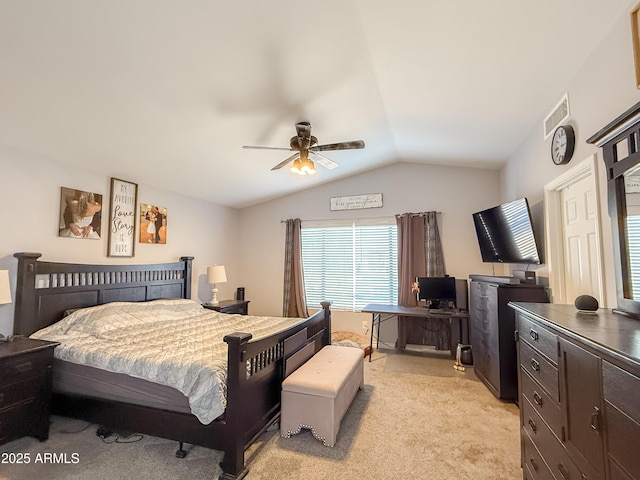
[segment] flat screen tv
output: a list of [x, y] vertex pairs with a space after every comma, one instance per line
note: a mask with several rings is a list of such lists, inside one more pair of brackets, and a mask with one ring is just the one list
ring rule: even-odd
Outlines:
[[535, 238], [528, 202], [526, 198], [522, 198], [489, 209], [474, 213], [473, 218], [478, 239], [481, 255], [484, 262], [531, 264], [540, 264], [541, 260]]

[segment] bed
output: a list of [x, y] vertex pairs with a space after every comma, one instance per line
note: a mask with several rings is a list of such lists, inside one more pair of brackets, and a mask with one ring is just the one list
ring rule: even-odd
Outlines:
[[[167, 403], [131, 402], [111, 396], [104, 398], [94, 392], [88, 394], [79, 389], [57, 387], [54, 374], [52, 409], [55, 414], [83, 419], [116, 431], [138, 432], [223, 451], [224, 455], [221, 465], [224, 479], [241, 479], [247, 474], [244, 452], [260, 434], [279, 419], [282, 380], [330, 341], [330, 312], [328, 303], [323, 303], [321, 310], [306, 319], [302, 319], [274, 333], [254, 338], [251, 332], [228, 332], [223, 339], [226, 344], [226, 405], [222, 414], [206, 425], [184, 406], [169, 407]], [[39, 261], [41, 253], [14, 253], [18, 261], [14, 334], [29, 336], [62, 320], [70, 312], [73, 317], [77, 309], [127, 302], [159, 302], [163, 299], [191, 299], [192, 257], [182, 257], [179, 262], [143, 265], [90, 265]], [[171, 388], [161, 385], [168, 397], [177, 397]], [[163, 396], [154, 389], [148, 398]], [[56, 363], [54, 370], [61, 367]]]

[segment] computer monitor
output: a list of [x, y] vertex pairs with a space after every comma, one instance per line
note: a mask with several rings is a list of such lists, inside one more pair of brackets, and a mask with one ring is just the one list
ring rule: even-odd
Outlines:
[[456, 282], [455, 277], [446, 276], [444, 277], [417, 277], [416, 281], [419, 287], [418, 300], [426, 301], [427, 308], [436, 308], [455, 307], [456, 301]]

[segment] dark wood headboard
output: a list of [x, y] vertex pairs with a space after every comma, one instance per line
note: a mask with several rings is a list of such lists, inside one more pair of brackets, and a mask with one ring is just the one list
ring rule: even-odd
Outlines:
[[159, 264], [135, 265], [96, 265], [48, 262], [39, 261], [40, 253], [19, 252], [13, 255], [18, 258], [18, 265], [14, 327], [14, 333], [27, 336], [60, 320], [66, 310], [93, 306], [116, 301], [146, 301], [163, 298], [191, 298], [192, 257], [181, 257], [179, 262]]

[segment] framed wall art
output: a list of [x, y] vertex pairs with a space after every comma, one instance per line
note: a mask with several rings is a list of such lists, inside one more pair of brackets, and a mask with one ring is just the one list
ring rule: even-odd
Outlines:
[[64, 187], [61, 186], [59, 228], [59, 237], [83, 239], [101, 239], [102, 199], [102, 195], [81, 190]]
[[167, 232], [167, 208], [155, 205], [140, 203], [140, 219], [139, 242], [143, 243], [166, 244]]
[[118, 257], [134, 257], [137, 197], [138, 184], [115, 178], [111, 178], [110, 207], [108, 229], [108, 248], [107, 255]]

